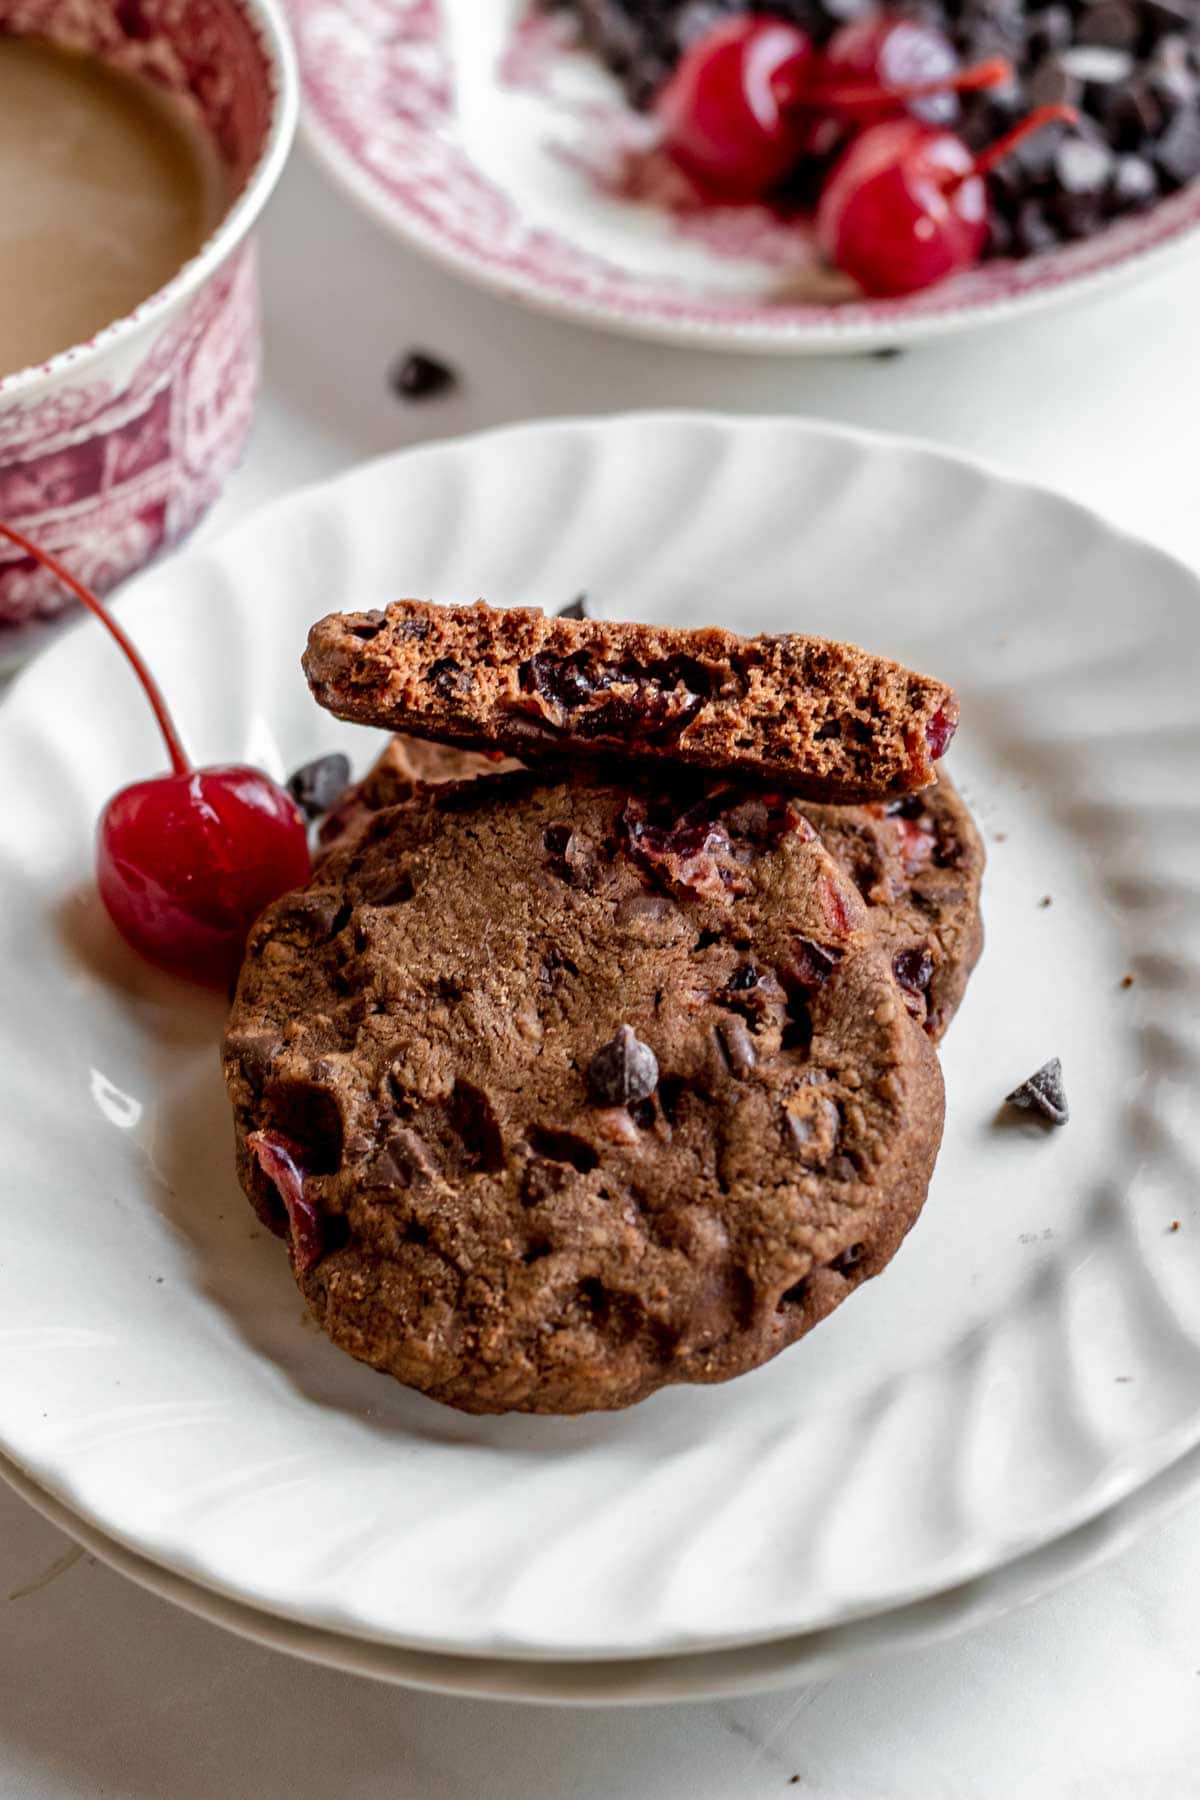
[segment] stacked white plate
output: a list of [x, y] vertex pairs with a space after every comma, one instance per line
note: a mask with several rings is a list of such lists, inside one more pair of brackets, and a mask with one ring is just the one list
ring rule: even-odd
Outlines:
[[[0, 936], [3, 944], [0, 1325], [0, 1472], [98, 1553], [195, 1611], [301, 1654], [398, 1681], [525, 1698], [667, 1697], [779, 1682], [882, 1644], [951, 1629], [1038, 1591], [1120, 1539], [1192, 1481], [1200, 1455], [1200, 1247], [1195, 1130], [1200, 1069], [1200, 592], [1188, 571], [1073, 505], [923, 448], [795, 423], [674, 415], [530, 426], [392, 457], [278, 504], [213, 547], [188, 552], [142, 577], [119, 603], [201, 761], [255, 760], [277, 774], [333, 746], [366, 765], [375, 740], [318, 712], [298, 668], [306, 627], [324, 611], [411, 594], [560, 606], [584, 588], [602, 613], [851, 637], [954, 682], [964, 718], [950, 761], [988, 836], [987, 950], [945, 1046], [948, 1131], [925, 1215], [892, 1266], [806, 1341], [763, 1370], [721, 1389], [665, 1391], [630, 1413], [570, 1420], [461, 1417], [343, 1358], [308, 1325], [279, 1242], [260, 1232], [237, 1187], [217, 1053], [221, 1005], [152, 973], [115, 942], [89, 886], [94, 818], [112, 789], [160, 766], [153, 726], [109, 644], [84, 623], [26, 670], [0, 705]], [[997, 1119], [1002, 1095], [1054, 1053], [1063, 1060], [1073, 1119], [1057, 1133]]]

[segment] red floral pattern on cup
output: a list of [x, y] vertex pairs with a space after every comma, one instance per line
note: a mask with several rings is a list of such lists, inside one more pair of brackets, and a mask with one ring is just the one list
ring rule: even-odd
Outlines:
[[[188, 532], [211, 505], [240, 456], [251, 423], [258, 373], [258, 307], [254, 249], [247, 243], [162, 338], [127, 388], [116, 394], [87, 392], [93, 408], [63, 408], [58, 393], [22, 411], [23, 438], [0, 436], [0, 515], [55, 551], [90, 585], [106, 590]], [[64, 604], [61, 583], [7, 547], [0, 555], [0, 626], [57, 613]]]
[[[138, 313], [109, 345], [105, 336], [44, 366], [0, 379], [0, 515], [64, 557], [84, 580], [103, 592], [188, 532], [212, 503], [243, 449], [252, 418], [259, 366], [259, 330], [255, 251], [250, 241], [233, 241], [224, 260], [196, 283], [183, 283], [178, 304], [138, 323]], [[264, 155], [279, 104], [277, 69], [253, 9], [239, 0], [0, 0], [0, 31], [39, 34], [154, 80], [185, 100], [213, 136], [230, 171], [234, 197], [245, 188]], [[51, 616], [68, 604], [60, 585], [7, 545], [0, 553], [0, 629]]]

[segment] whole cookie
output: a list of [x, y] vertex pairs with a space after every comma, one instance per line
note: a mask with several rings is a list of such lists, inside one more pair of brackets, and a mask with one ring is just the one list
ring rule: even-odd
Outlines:
[[[867, 902], [870, 921], [887, 953], [909, 1009], [939, 1042], [958, 1008], [984, 942], [979, 896], [985, 860], [983, 842], [966, 805], [945, 773], [931, 788], [898, 801], [846, 807], [797, 803]], [[399, 735], [390, 739], [367, 774], [345, 794], [322, 828], [322, 842], [331, 846], [360, 828], [374, 812], [412, 797], [420, 783], [477, 778], [520, 765]]]
[[253, 930], [223, 1048], [243, 1185], [261, 1215], [290, 1240], [291, 1265], [313, 1315], [340, 1347], [425, 1393], [471, 1412], [576, 1412], [629, 1405], [669, 1382], [719, 1382], [762, 1363], [802, 1335], [890, 1258], [921, 1207], [940, 1140], [943, 1091], [936, 1057], [865, 922], [866, 907], [793, 802], [712, 783], [582, 784], [519, 773], [419, 789], [330, 852], [310, 886], [272, 906]]

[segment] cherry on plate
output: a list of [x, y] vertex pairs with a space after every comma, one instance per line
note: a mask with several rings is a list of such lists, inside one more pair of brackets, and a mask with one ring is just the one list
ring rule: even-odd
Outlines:
[[185, 753], [163, 697], [135, 647], [98, 598], [54, 557], [16, 530], [0, 522], [0, 535], [54, 573], [101, 622], [126, 656], [159, 724], [172, 773], [148, 778], [119, 791], [105, 806], [98, 825], [96, 858], [98, 889], [115, 926], [135, 949], [158, 966], [209, 985], [226, 987], [238, 968], [249, 926], [269, 902], [308, 879], [311, 864], [305, 820], [287, 792], [261, 771], [241, 764], [194, 769]]
[[805, 119], [795, 104], [810, 80], [815, 52], [806, 33], [778, 18], [749, 13], [717, 26], [690, 47], [656, 98], [656, 111], [663, 128], [663, 144], [677, 164], [700, 185], [727, 199], [753, 199], [768, 191], [788, 175], [804, 151]]

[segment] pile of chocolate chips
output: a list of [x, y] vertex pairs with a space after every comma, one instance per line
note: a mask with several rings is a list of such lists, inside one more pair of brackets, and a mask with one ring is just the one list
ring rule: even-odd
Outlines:
[[[1117, 216], [1139, 211], [1200, 175], [1200, 0], [891, 0], [887, 9], [936, 24], [953, 41], [964, 64], [995, 55], [1006, 55], [1017, 73], [1011, 87], [964, 97], [958, 127], [972, 147], [982, 148], [1036, 104], [1064, 100], [1082, 113], [1078, 128], [1055, 127], [1031, 137], [994, 176], [992, 256], [1029, 255], [1090, 234]], [[880, 8], [879, 0], [544, 0], [578, 19], [585, 38], [616, 73], [636, 107], [646, 107], [686, 47], [726, 15], [751, 11], [774, 13], [799, 25], [819, 43], [849, 19]]]

